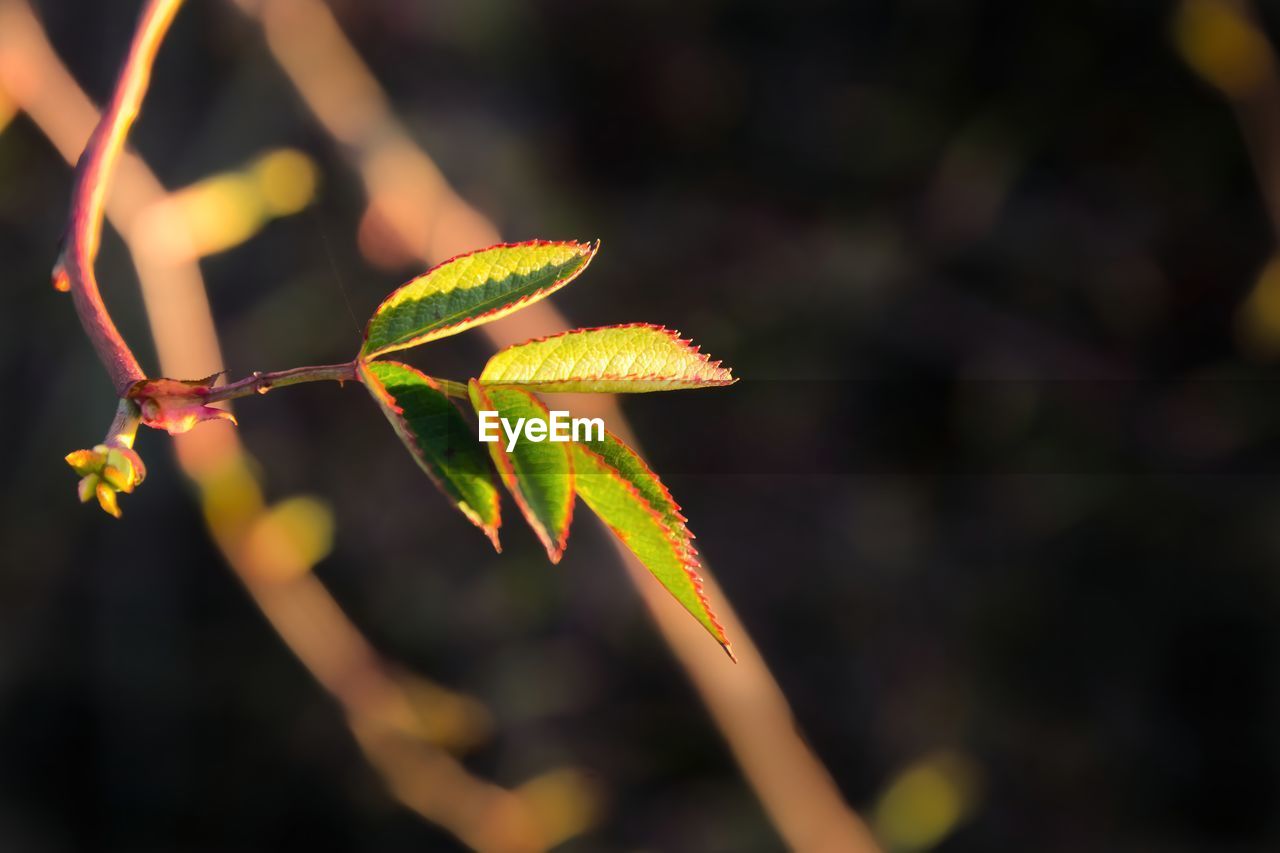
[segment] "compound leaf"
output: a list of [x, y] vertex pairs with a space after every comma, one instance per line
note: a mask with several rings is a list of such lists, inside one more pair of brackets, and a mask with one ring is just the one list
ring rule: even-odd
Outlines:
[[469, 520], [484, 531], [499, 552], [500, 498], [490, 465], [470, 426], [457, 407], [443, 391], [438, 381], [405, 364], [392, 361], [359, 363], [360, 378], [420, 467]]
[[502, 244], [455, 257], [442, 263], [397, 289], [379, 306], [367, 326], [360, 358], [367, 359], [450, 335], [496, 319], [546, 297], [568, 283], [585, 269], [598, 247], [598, 243], [532, 241], [515, 244]]
[[[498, 441], [489, 444], [490, 453], [504, 484], [515, 500], [525, 518], [545, 547], [552, 563], [557, 563], [564, 552], [572, 519], [574, 499], [573, 473], [568, 442], [533, 442], [521, 435], [509, 451], [505, 429], [500, 429]], [[516, 429], [520, 419], [543, 422], [548, 436], [550, 430], [549, 413], [546, 406], [531, 393], [517, 389], [487, 389], [473, 379], [468, 386], [471, 402], [477, 412], [494, 411]]]
[[634, 554], [656, 578], [733, 657], [731, 649], [722, 627], [710, 609], [698, 572], [701, 567], [685, 518], [666, 487], [636, 452], [611, 433], [606, 433], [603, 441], [577, 442], [572, 445], [576, 492]]
[[576, 330], [508, 347], [492, 356], [479, 379], [486, 385], [529, 387], [544, 392], [580, 392], [637, 393], [733, 384], [734, 380], [729, 369], [722, 367], [673, 331], [651, 324], [624, 325]]

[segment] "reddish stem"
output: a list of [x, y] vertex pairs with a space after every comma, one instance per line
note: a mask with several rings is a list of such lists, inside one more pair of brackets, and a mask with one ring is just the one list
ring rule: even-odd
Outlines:
[[265, 394], [273, 388], [306, 382], [331, 380], [341, 383], [348, 381], [359, 381], [356, 364], [353, 360], [342, 364], [307, 366], [272, 372], [255, 372], [247, 378], [225, 385], [213, 388], [203, 399], [205, 403], [209, 403], [240, 398], [258, 394]]
[[118, 394], [123, 397], [132, 385], [146, 376], [113, 322], [102, 299], [94, 270], [102, 230], [106, 193], [113, 172], [150, 80], [150, 73], [160, 44], [183, 0], [149, 0], [117, 83], [111, 102], [88, 142], [77, 167], [72, 193], [72, 205], [67, 242], [55, 273], [55, 279], [65, 276], [77, 313], [86, 332], [108, 372]]

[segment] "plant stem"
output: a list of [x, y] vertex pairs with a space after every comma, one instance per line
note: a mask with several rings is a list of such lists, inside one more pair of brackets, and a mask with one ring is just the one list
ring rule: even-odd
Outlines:
[[116, 414], [104, 440], [103, 444], [132, 448], [135, 441], [140, 418], [139, 406], [132, 400], [122, 398], [118, 404]]
[[257, 394], [264, 394], [273, 388], [307, 382], [332, 380], [341, 383], [348, 381], [358, 381], [356, 361], [338, 364], [307, 366], [272, 372], [255, 372], [246, 378], [230, 384], [213, 388], [205, 399], [206, 403], [236, 399]]
[[112, 320], [101, 297], [94, 269], [101, 236], [106, 194], [110, 179], [149, 82], [151, 69], [160, 44], [182, 0], [150, 0], [145, 9], [109, 106], [86, 146], [77, 169], [72, 192], [71, 220], [64, 252], [55, 269], [55, 281], [64, 280], [84, 329], [108, 372], [118, 394], [123, 398], [130, 386], [145, 378], [145, 374]]
[[439, 385], [442, 392], [450, 397], [465, 401], [469, 400], [468, 386], [464, 383], [437, 377], [432, 377]]

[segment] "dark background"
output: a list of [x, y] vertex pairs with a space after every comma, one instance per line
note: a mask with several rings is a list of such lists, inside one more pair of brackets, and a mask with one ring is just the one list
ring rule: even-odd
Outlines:
[[[1239, 337], [1238, 313], [1273, 249], [1273, 237], [1232, 109], [1178, 57], [1167, 3], [885, 2], [344, 2], [333, 8], [407, 124], [462, 193], [513, 238], [602, 238], [604, 248], [587, 275], [554, 299], [578, 325], [655, 321], [686, 332], [745, 380], [729, 390], [629, 398], [624, 407], [652, 462], [684, 505], [703, 550], [793, 703], [799, 723], [853, 805], [867, 809], [902, 767], [941, 748], [969, 756], [985, 782], [974, 814], [939, 850], [1262, 850], [1280, 847], [1280, 630], [1280, 406], [1274, 365]], [[0, 377], [5, 485], [0, 500], [0, 837], [4, 850], [453, 849], [453, 842], [394, 804], [364, 763], [338, 710], [277, 639], [214, 551], [162, 434], [139, 440], [152, 473], [119, 522], [79, 505], [62, 454], [95, 441], [110, 417], [112, 393], [67, 301], [47, 285], [68, 202], [70, 172], [34, 126], [20, 117], [0, 137]], [[467, 764], [508, 785], [565, 762], [591, 768], [612, 802], [604, 822], [568, 850], [774, 850], [780, 845], [692, 690], [654, 632], [598, 529], [580, 522], [563, 564], [549, 568], [532, 537], [511, 524], [501, 558], [435, 495], [360, 391], [314, 384], [241, 405], [242, 434], [276, 496], [310, 491], [335, 506], [337, 551], [316, 570], [384, 654], [485, 700], [498, 716], [497, 738]], [[133, 143], [171, 188], [287, 144], [317, 159], [324, 181], [316, 205], [203, 265], [231, 374], [347, 358], [358, 341], [342, 290], [360, 320], [406, 276], [369, 268], [355, 246], [363, 190], [267, 54], [259, 30], [227, 3], [191, 2], [173, 28]], [[53, 43], [93, 98], [104, 101], [128, 41], [138, 2], [40, 2]], [[155, 365], [126, 253], [110, 237], [100, 266], [107, 300], [145, 365]], [[479, 370], [488, 344], [474, 332], [419, 352], [414, 363], [457, 379]]]

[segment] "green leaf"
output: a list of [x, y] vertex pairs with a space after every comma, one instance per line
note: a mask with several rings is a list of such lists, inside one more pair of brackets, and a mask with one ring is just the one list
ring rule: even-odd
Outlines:
[[701, 564], [685, 519], [665, 485], [634, 451], [614, 435], [607, 432], [603, 441], [572, 443], [576, 492], [636, 556], [655, 577], [733, 657], [728, 640], [710, 608], [698, 574]]
[[497, 551], [501, 550], [497, 531], [501, 524], [499, 495], [489, 464], [472, 428], [457, 407], [442, 390], [438, 381], [407, 365], [392, 361], [359, 363], [360, 378], [420, 467], [469, 520], [484, 531]]
[[[531, 527], [544, 545], [552, 563], [558, 563], [566, 545], [573, 513], [574, 495], [573, 477], [568, 442], [535, 441], [525, 439], [523, 432], [510, 451], [504, 429], [500, 429], [499, 440], [489, 444], [490, 453], [502, 480]], [[549, 435], [549, 413], [546, 406], [532, 394], [519, 389], [485, 389], [473, 379], [468, 386], [471, 400], [476, 411], [495, 411], [516, 430], [519, 419], [543, 422]]]
[[502, 244], [456, 257], [442, 263], [397, 289], [382, 303], [369, 321], [360, 355], [364, 360], [450, 335], [496, 319], [542, 299], [567, 284], [585, 269], [598, 248], [598, 243], [532, 241], [515, 244]]
[[544, 392], [580, 392], [635, 393], [725, 385], [735, 382], [730, 370], [722, 367], [672, 331], [650, 324], [626, 325], [576, 330], [508, 347], [492, 356], [479, 379], [486, 385], [530, 387]]

